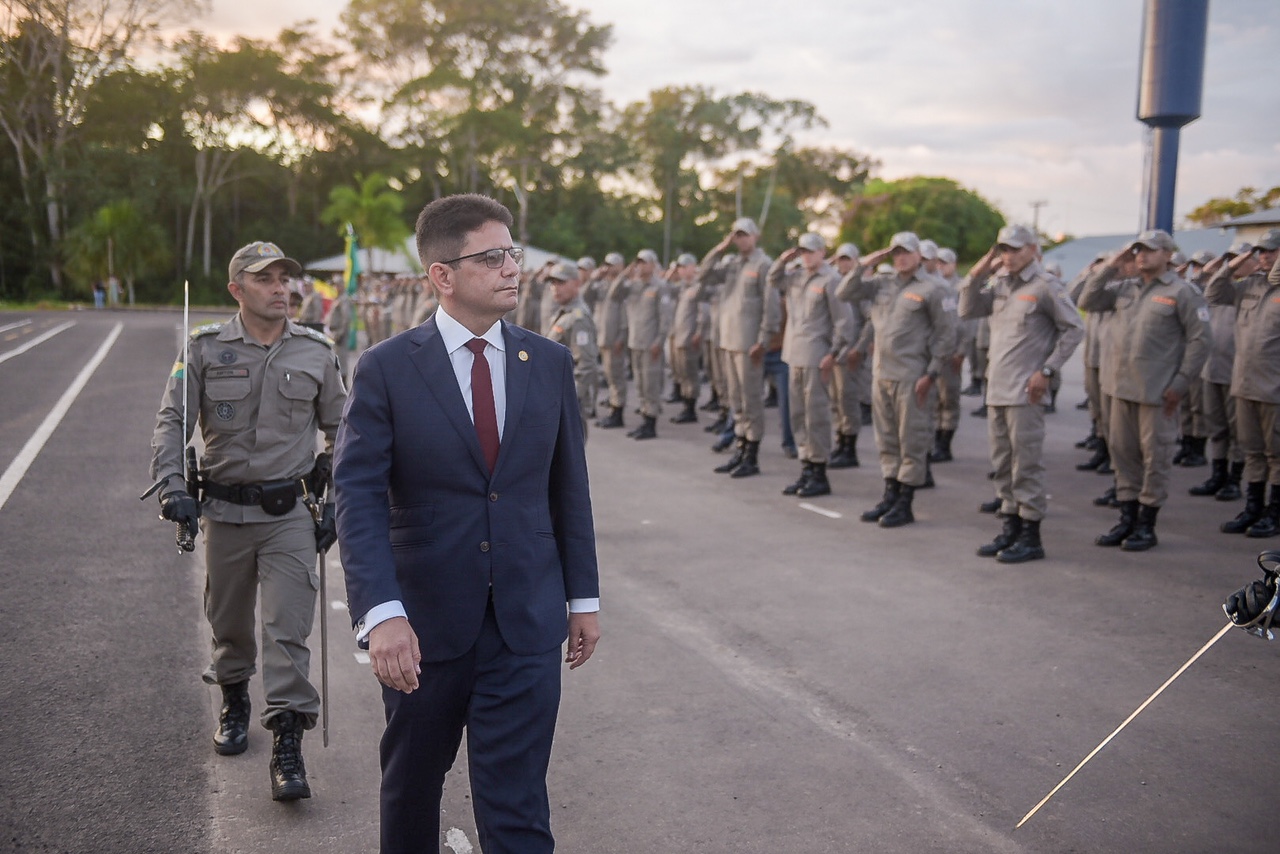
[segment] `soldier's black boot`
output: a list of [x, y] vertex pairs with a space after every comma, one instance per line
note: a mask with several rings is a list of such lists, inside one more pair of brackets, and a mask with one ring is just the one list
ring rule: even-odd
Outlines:
[[1020, 563], [1040, 559], [1044, 559], [1045, 555], [1040, 536], [1040, 520], [1023, 520], [1021, 530], [1016, 540], [1009, 546], [1001, 550], [996, 556], [997, 561], [1003, 563]]
[[1002, 501], [998, 496], [990, 501], [982, 502], [978, 507], [980, 513], [998, 514], [1002, 504]]
[[860, 519], [865, 522], [878, 522], [896, 503], [901, 485], [895, 478], [885, 478], [885, 489], [881, 501], [871, 509], [861, 514]]
[[301, 749], [303, 730], [303, 719], [297, 712], [284, 711], [271, 718], [270, 725], [274, 733], [272, 756], [269, 767], [272, 785], [272, 799], [278, 801], [288, 801], [310, 798], [311, 793], [307, 780]]
[[851, 435], [838, 433], [836, 447], [827, 464], [829, 469], [840, 469], [854, 467], [859, 465], [856, 453], [856, 444], [857, 434]]
[[1280, 534], [1280, 486], [1272, 484], [1270, 502], [1263, 513], [1256, 522], [1247, 529], [1246, 536], [1253, 538], [1269, 538]]
[[857, 445], [858, 434], [846, 435], [847, 443], [847, 453], [849, 461], [849, 467], [860, 467], [859, 457], [858, 459], [856, 444]]
[[1133, 530], [1121, 543], [1121, 549], [1125, 551], [1145, 551], [1157, 545], [1158, 541], [1155, 531], [1155, 523], [1160, 508], [1140, 504]]
[[1016, 514], [1002, 515], [1002, 531], [996, 535], [992, 542], [981, 546], [976, 551], [976, 555], [984, 557], [994, 557], [1003, 550], [1013, 545], [1022, 530], [1023, 520]]
[[1052, 414], [1056, 413], [1056, 399], [1058, 395], [1058, 390], [1052, 390], [1051, 388], [1048, 401], [1044, 406], [1044, 412], [1047, 414]]
[[796, 495], [801, 498], [814, 497], [831, 494], [831, 488], [826, 473], [827, 463], [812, 463], [812, 474], [808, 481], [797, 490]]
[[1229, 466], [1226, 484], [1215, 495], [1216, 500], [1223, 501], [1230, 501], [1239, 500], [1242, 495], [1240, 487], [1244, 466], [1243, 462], [1232, 462]]
[[984, 402], [977, 408], [970, 412], [971, 416], [982, 418], [986, 418], [988, 414], [988, 409], [984, 399]]
[[759, 474], [758, 457], [759, 441], [746, 440], [743, 461], [729, 474], [733, 478], [743, 478]]
[[1215, 495], [1227, 484], [1227, 459], [1213, 459], [1210, 477], [1204, 482], [1189, 488], [1189, 494], [1195, 496], [1206, 496]]
[[1249, 482], [1246, 487], [1245, 499], [1246, 503], [1243, 511], [1233, 519], [1220, 525], [1220, 530], [1224, 533], [1236, 534], [1246, 532], [1253, 524], [1257, 522], [1263, 513], [1266, 491], [1266, 482]]
[[1090, 433], [1086, 438], [1075, 443], [1075, 448], [1090, 450], [1094, 450], [1098, 436], [1096, 430], [1096, 421], [1091, 421]]
[[983, 393], [982, 380], [976, 377], [971, 377], [971, 381], [969, 385], [961, 391], [961, 395], [966, 396], [977, 396]]
[[1198, 467], [1206, 465], [1208, 461], [1204, 455], [1204, 451], [1207, 443], [1207, 438], [1203, 437], [1190, 437], [1187, 442], [1187, 452], [1181, 463], [1182, 467]]
[[878, 523], [881, 527], [890, 528], [900, 527], [915, 521], [912, 510], [912, 504], [915, 487], [905, 484], [901, 484], [899, 490], [897, 499], [890, 510], [881, 517]]
[[1172, 465], [1182, 465], [1189, 452], [1189, 448], [1192, 437], [1184, 435], [1180, 437], [1178, 449], [1175, 453], [1172, 460]]
[[703, 429], [709, 433], [720, 433], [724, 431], [728, 423], [729, 413], [727, 409], [721, 409], [715, 421]]
[[664, 402], [669, 403], [681, 403], [683, 400], [681, 393], [679, 384], [675, 382], [670, 393]]
[[1109, 463], [1109, 453], [1106, 441], [1099, 436], [1093, 456], [1087, 461], [1083, 463], [1077, 464], [1076, 469], [1082, 471], [1096, 471], [1105, 463]]
[[697, 423], [697, 417], [695, 404], [696, 398], [683, 398], [683, 411], [670, 419], [671, 423], [677, 424], [690, 423]]
[[716, 412], [721, 408], [717, 392], [713, 389], [708, 402], [701, 407], [701, 411], [712, 412]]
[[873, 414], [871, 405], [868, 403], [859, 403], [861, 426], [871, 426], [873, 423]]
[[1119, 502], [1120, 520], [1110, 531], [1097, 537], [1094, 542], [1098, 545], [1111, 547], [1119, 545], [1133, 533], [1138, 513], [1139, 502], [1135, 500]]
[[782, 490], [782, 494], [787, 495], [794, 495], [807, 483], [813, 472], [813, 464], [806, 460], [802, 462], [802, 466], [801, 473], [798, 480], [789, 485]]
[[643, 416], [643, 422], [639, 428], [630, 435], [635, 439], [641, 440], [657, 438], [656, 427], [656, 416], [646, 416]]
[[234, 684], [221, 685], [223, 704], [220, 711], [217, 731], [214, 736], [214, 749], [220, 755], [239, 755], [247, 749], [247, 736], [251, 713], [251, 707], [247, 680]]
[[938, 430], [935, 434], [935, 443], [933, 451], [929, 455], [929, 462], [946, 462], [953, 461], [953, 457], [951, 449], [952, 438], [956, 432], [953, 430]]
[[1118, 506], [1116, 498], [1116, 488], [1113, 484], [1100, 496], [1092, 500], [1095, 506]]
[[745, 457], [745, 451], [746, 441], [744, 437], [737, 437], [735, 450], [732, 456], [723, 464], [713, 469], [717, 473], [729, 473], [733, 471], [742, 464]]
[[931, 463], [928, 457], [926, 455], [926, 469], [925, 480], [918, 488], [924, 489], [931, 488], [935, 488], [936, 484], [931, 471]]
[[609, 429], [620, 428], [624, 426], [622, 407], [611, 407], [609, 415], [602, 418], [597, 422], [596, 426], [602, 429]]

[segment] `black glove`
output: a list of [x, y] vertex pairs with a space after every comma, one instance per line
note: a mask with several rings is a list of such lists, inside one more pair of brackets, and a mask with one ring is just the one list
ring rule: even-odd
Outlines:
[[326, 503], [323, 507], [321, 520], [315, 524], [317, 551], [326, 551], [337, 542], [336, 523], [336, 514], [335, 503]]
[[313, 496], [327, 495], [332, 479], [332, 455], [328, 453], [319, 453], [316, 458], [313, 468], [309, 476], [309, 487]]
[[1262, 580], [1257, 580], [1231, 594], [1224, 603], [1224, 609], [1232, 621], [1240, 625], [1247, 625], [1260, 616], [1275, 594], [1275, 589]]
[[201, 514], [198, 502], [185, 491], [179, 490], [161, 495], [161, 514], [162, 518], [178, 523], [186, 523], [190, 525], [193, 532], [198, 529], [197, 521]]

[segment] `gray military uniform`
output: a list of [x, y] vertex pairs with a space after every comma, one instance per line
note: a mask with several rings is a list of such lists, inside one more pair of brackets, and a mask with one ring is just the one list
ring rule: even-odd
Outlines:
[[[662, 278], [654, 275], [646, 280], [624, 278], [619, 280], [610, 291], [609, 298], [615, 301], [625, 301], [628, 333], [628, 341], [642, 416], [656, 418], [660, 412], [662, 383], [664, 374], [664, 357], [661, 347], [670, 331], [671, 313], [664, 305], [668, 285]], [[656, 357], [650, 351], [656, 344], [660, 348]]]
[[966, 277], [960, 286], [959, 315], [961, 319], [989, 318], [990, 337], [986, 395], [991, 459], [997, 493], [1001, 501], [1001, 513], [1032, 521], [1043, 519], [1047, 509], [1047, 495], [1044, 482], [1043, 445], [1045, 433], [1044, 407], [1030, 404], [1027, 385], [1032, 376], [1046, 368], [1057, 374], [1084, 338], [1084, 324], [1061, 282], [1044, 271], [1034, 260], [1016, 275], [1001, 274], [989, 282], [984, 278]]
[[[166, 388], [152, 440], [151, 477], [167, 482], [161, 493], [183, 489], [182, 389], [185, 370], [190, 432], [199, 424], [206, 448], [200, 466], [205, 478], [224, 488], [276, 482], [297, 482], [313, 469], [318, 431], [323, 432], [326, 452], [331, 450], [346, 397], [338, 363], [328, 338], [291, 322], [279, 340], [267, 348], [247, 336], [238, 314], [226, 323], [201, 327], [190, 335], [188, 364], [176, 363]], [[209, 684], [229, 685], [247, 680], [256, 670], [255, 602], [261, 586], [264, 689], [267, 701], [263, 723], [286, 709], [298, 712], [313, 727], [319, 710], [319, 696], [308, 680], [310, 654], [306, 643], [311, 630], [318, 584], [314, 522], [301, 500], [284, 515], [272, 515], [260, 506], [207, 497], [202, 504], [207, 574], [204, 605], [212, 631], [212, 660], [203, 677]]]
[[683, 399], [696, 401], [700, 394], [701, 342], [695, 347], [695, 339], [705, 338], [709, 308], [707, 302], [700, 298], [696, 282], [673, 284], [680, 289], [675, 302], [671, 333], [672, 370], [680, 395]]
[[621, 298], [614, 298], [613, 291], [622, 283], [622, 276], [611, 279], [602, 279], [593, 284], [593, 288], [603, 292], [603, 296], [597, 299], [593, 318], [597, 331], [597, 344], [601, 355], [604, 378], [608, 386], [610, 407], [621, 411], [625, 409], [627, 397], [627, 382], [626, 373], [627, 355], [625, 348], [628, 338], [628, 330], [625, 305]]
[[1210, 300], [1208, 290], [1219, 278], [1229, 280], [1231, 275], [1226, 263], [1206, 285], [1205, 296], [1209, 306], [1210, 351], [1201, 375], [1202, 393], [1202, 415], [1195, 434], [1209, 439], [1210, 458], [1216, 460], [1226, 459], [1233, 463], [1243, 462], [1243, 454], [1237, 441], [1235, 403], [1231, 388], [1236, 349], [1235, 341], [1236, 335], [1237, 309], [1234, 293], [1235, 288], [1226, 281], [1218, 283], [1215, 299]]
[[599, 355], [597, 341], [597, 330], [585, 303], [580, 296], [562, 306], [556, 303], [557, 311], [551, 319], [546, 337], [563, 345], [571, 351], [573, 358], [575, 383], [585, 438], [589, 419], [594, 416], [598, 389], [598, 377], [597, 362]]

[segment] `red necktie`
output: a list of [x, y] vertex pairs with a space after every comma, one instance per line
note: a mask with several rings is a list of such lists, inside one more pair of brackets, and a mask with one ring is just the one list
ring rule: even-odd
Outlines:
[[480, 446], [487, 462], [490, 472], [494, 470], [499, 450], [499, 440], [491, 374], [489, 365], [484, 353], [487, 341], [480, 338], [474, 338], [465, 345], [473, 354], [473, 362], [471, 374], [471, 382], [473, 418]]

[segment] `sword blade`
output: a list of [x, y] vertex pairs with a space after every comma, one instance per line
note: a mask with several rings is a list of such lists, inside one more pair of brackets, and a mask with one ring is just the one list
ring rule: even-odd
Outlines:
[[326, 749], [329, 744], [329, 720], [327, 614], [329, 607], [327, 592], [326, 569], [326, 552], [321, 550], [318, 554], [318, 564], [320, 584], [320, 618], [321, 640], [321, 704], [322, 743]]
[[1054, 788], [1019, 821], [1014, 829], [1018, 829], [1032, 817], [1080, 770], [1186, 670], [1207, 651], [1233, 627], [1234, 623], [1228, 622], [1150, 696], [1122, 723], [1096, 747]]

